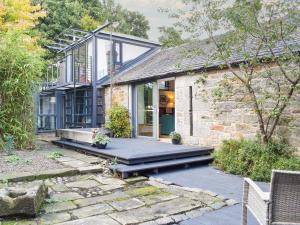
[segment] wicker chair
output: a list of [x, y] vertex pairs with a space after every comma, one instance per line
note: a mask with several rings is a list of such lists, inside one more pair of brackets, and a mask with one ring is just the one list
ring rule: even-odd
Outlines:
[[247, 225], [247, 214], [248, 210], [252, 213], [259, 223], [261, 225], [300, 225], [300, 172], [273, 170], [272, 175], [270, 192], [263, 192], [250, 178], [245, 178], [244, 183], [243, 208], [242, 213], [242, 225]]

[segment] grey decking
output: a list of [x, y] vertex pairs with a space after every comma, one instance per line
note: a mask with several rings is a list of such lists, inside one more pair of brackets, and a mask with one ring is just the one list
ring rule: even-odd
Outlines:
[[110, 159], [117, 159], [118, 165], [110, 169], [122, 174], [123, 177], [127, 177], [130, 174], [137, 172], [142, 172], [152, 170], [157, 170], [162, 168], [173, 167], [184, 165], [195, 164], [197, 163], [206, 164], [213, 160], [209, 153], [213, 153], [213, 148], [209, 147], [201, 147], [185, 145], [174, 145], [167, 143], [146, 139], [113, 139], [106, 149], [97, 149], [86, 143], [78, 143], [67, 140], [52, 141], [53, 143], [60, 146], [82, 151], [102, 157]]
[[110, 166], [110, 169], [119, 173], [122, 175], [122, 178], [126, 178], [128, 177], [130, 173], [148, 171], [153, 169], [158, 172], [158, 169], [162, 168], [166, 168], [170, 167], [183, 165], [187, 166], [188, 165], [198, 163], [196, 164], [202, 163], [206, 163], [206, 164], [212, 161], [214, 159], [210, 156], [209, 155], [205, 156], [191, 157], [186, 158], [169, 160], [162, 161], [150, 163], [134, 165], [126, 165], [122, 164], [114, 165]]

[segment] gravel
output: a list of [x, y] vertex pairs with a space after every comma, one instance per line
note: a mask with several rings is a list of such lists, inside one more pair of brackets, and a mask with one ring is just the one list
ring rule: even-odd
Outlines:
[[62, 165], [53, 160], [46, 157], [41, 154], [37, 151], [31, 151], [26, 150], [22, 151], [14, 151], [15, 155], [19, 156], [20, 160], [11, 162], [6, 161], [8, 157], [5, 153], [1, 152], [0, 153], [0, 173], [21, 172], [33, 172], [52, 169], [59, 169], [64, 168], [66, 167]]

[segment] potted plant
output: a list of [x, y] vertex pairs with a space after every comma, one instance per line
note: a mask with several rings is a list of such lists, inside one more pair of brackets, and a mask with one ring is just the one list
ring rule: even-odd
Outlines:
[[169, 134], [171, 135], [169, 135], [172, 141], [172, 144], [180, 144], [181, 142], [181, 135], [178, 133], [174, 131]]
[[100, 149], [105, 149], [107, 145], [110, 141], [110, 138], [106, 135], [100, 132], [97, 132], [93, 137], [93, 146], [94, 146]]

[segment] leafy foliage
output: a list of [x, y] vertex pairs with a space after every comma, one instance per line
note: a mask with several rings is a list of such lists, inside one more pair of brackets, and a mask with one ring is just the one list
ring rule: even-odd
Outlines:
[[44, 17], [45, 13], [38, 5], [36, 6], [31, 5], [31, 4], [30, 0], [21, 0], [23, 1], [15, 0], [1, 0], [0, 3], [0, 31], [4, 31], [6, 32], [9, 30], [18, 30], [27, 31], [35, 27], [37, 22], [40, 17]]
[[171, 132], [170, 135], [169, 135], [172, 140], [182, 141], [181, 140], [181, 135], [178, 133], [174, 131], [175, 132]]
[[[219, 69], [227, 69], [228, 72], [213, 93], [216, 102], [230, 100], [235, 102], [238, 97], [244, 103], [251, 106], [257, 118], [260, 135], [264, 142], [271, 141], [272, 137], [276, 132], [276, 128], [282, 119], [288, 105], [293, 101], [297, 101], [296, 97], [299, 93], [300, 81], [300, 57], [298, 51], [300, 43], [292, 42], [299, 33], [300, 18], [299, 13], [299, 0], [284, 1], [282, 0], [270, 1], [256, 0], [252, 1], [242, 0], [229, 1], [223, 0], [211, 0], [207, 1], [183, 0], [187, 7], [174, 15], [178, 20], [177, 24], [190, 34], [192, 38], [208, 37], [207, 44], [212, 46], [210, 50], [198, 51], [194, 54], [207, 57], [209, 62], [223, 62]], [[262, 53], [267, 56], [262, 58]], [[238, 58], [239, 64], [235, 63]]]
[[48, 155], [48, 158], [52, 159], [56, 159], [60, 158], [64, 156], [62, 152], [56, 151], [52, 152]]
[[105, 145], [109, 143], [110, 142], [110, 138], [106, 135], [100, 132], [97, 132], [95, 135], [95, 137], [93, 137], [93, 144], [98, 144], [96, 143], [103, 145]]
[[32, 0], [34, 4], [40, 4], [45, 11], [47, 11], [47, 17], [41, 18], [38, 27], [40, 31], [44, 34], [47, 39], [52, 40], [63, 31], [69, 28], [77, 28], [87, 30], [89, 31], [94, 29], [101, 24], [104, 24], [106, 21], [119, 22], [119, 25], [116, 29], [117, 32], [134, 35], [140, 37], [147, 38], [147, 31], [150, 29], [149, 24], [145, 17], [139, 13], [126, 10], [119, 5], [115, 4], [113, 0], [104, 1], [92, 0]]
[[15, 155], [11, 155], [7, 157], [6, 157], [5, 161], [10, 163], [15, 164], [19, 163], [21, 160], [21, 158], [17, 155], [13, 154]]
[[122, 106], [114, 106], [107, 112], [105, 127], [111, 131], [114, 138], [115, 137], [120, 138], [120, 137], [129, 138], [131, 135], [130, 116], [127, 108]]
[[181, 35], [181, 32], [176, 30], [174, 27], [160, 27], [159, 30], [161, 34], [160, 38], [159, 36], [159, 41], [163, 46], [167, 48], [172, 47], [178, 46], [184, 43], [184, 41]]
[[41, 58], [43, 52], [37, 43], [38, 39], [37, 33], [33, 30], [38, 18], [44, 15], [38, 6], [32, 6], [29, 1], [8, 0], [4, 1], [0, 1], [0, 51], [1, 55], [0, 60], [0, 138], [0, 147], [4, 147], [5, 143], [9, 144], [10, 140], [4, 140], [4, 137], [13, 136], [15, 147], [17, 148], [32, 147], [34, 138], [33, 94], [35, 89], [34, 82], [38, 80], [43, 67], [43, 61]]
[[295, 156], [295, 149], [290, 147], [285, 141], [281, 140], [271, 140], [266, 144], [262, 143], [260, 139], [255, 139], [253, 140], [230, 140], [224, 141], [219, 150], [214, 153], [215, 160], [214, 163], [217, 167], [227, 172], [252, 178], [252, 179], [260, 181], [269, 181], [270, 179], [272, 169], [293, 170], [300, 170], [300, 159]]

